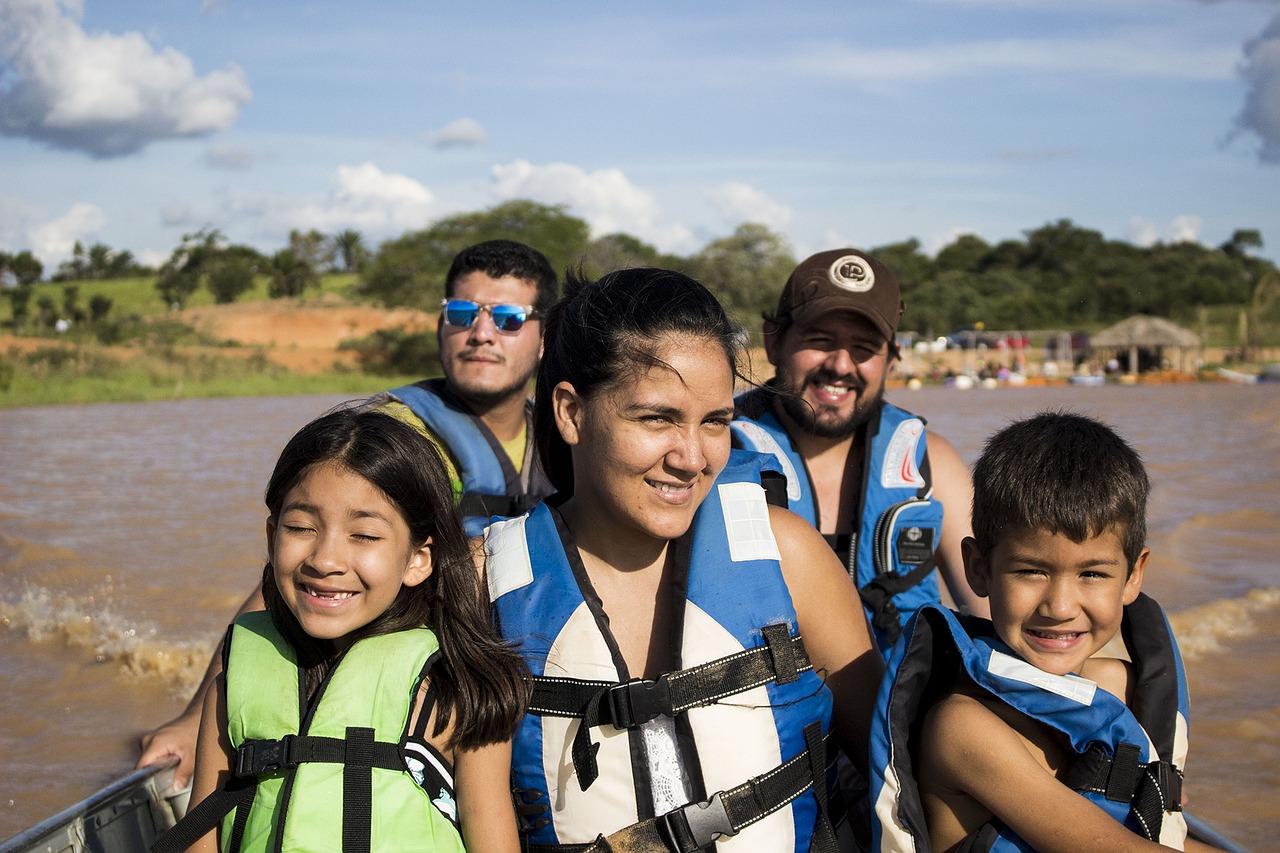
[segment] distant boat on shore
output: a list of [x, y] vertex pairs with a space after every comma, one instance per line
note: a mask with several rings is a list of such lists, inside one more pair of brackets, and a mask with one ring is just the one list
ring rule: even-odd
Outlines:
[[1220, 367], [1217, 370], [1217, 374], [1224, 380], [1237, 384], [1257, 384], [1260, 380], [1260, 376], [1257, 374], [1238, 371]]

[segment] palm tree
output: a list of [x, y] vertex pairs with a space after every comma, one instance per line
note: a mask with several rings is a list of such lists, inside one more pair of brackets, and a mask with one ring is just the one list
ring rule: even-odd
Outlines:
[[347, 272], [352, 272], [362, 265], [368, 254], [361, 233], [352, 229], [346, 229], [334, 235], [333, 239], [335, 247], [342, 260], [344, 268]]

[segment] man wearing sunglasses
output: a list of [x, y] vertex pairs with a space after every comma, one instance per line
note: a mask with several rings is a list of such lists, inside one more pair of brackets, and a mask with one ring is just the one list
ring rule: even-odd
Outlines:
[[[535, 460], [528, 386], [541, 354], [542, 315], [558, 298], [558, 283], [554, 271], [542, 253], [512, 240], [492, 240], [466, 248], [456, 256], [447, 275], [437, 334], [443, 378], [423, 381], [375, 396], [368, 402], [420, 430], [440, 448], [450, 470], [469, 534], [479, 534], [491, 515], [516, 515], [554, 491]], [[174, 783], [183, 787], [191, 772], [204, 694], [221, 668], [221, 650], [219, 646], [200, 686], [181, 716], [143, 735], [139, 767], [172, 755], [181, 759]], [[264, 608], [260, 586], [248, 597], [237, 614]]]
[[899, 352], [895, 337], [903, 307], [895, 274], [877, 259], [854, 248], [820, 252], [799, 264], [784, 287], [776, 314], [764, 316], [765, 352], [777, 375], [764, 386], [739, 397], [733, 429], [736, 445], [777, 455], [788, 478], [788, 506], [816, 526], [844, 561], [857, 585], [879, 646], [886, 656], [906, 619], [921, 604], [940, 600], [939, 573], [956, 605], [986, 617], [986, 602], [972, 592], [964, 576], [960, 542], [970, 534], [971, 478], [967, 467], [948, 441], [925, 428], [924, 421], [884, 400], [885, 381]]
[[511, 240], [492, 240], [464, 249], [456, 256], [447, 275], [437, 334], [443, 379], [426, 380], [382, 394], [373, 401], [390, 414], [412, 424], [438, 444], [448, 462], [469, 534], [479, 535], [491, 516], [514, 516], [526, 511], [552, 491], [536, 460], [533, 448], [528, 387], [541, 353], [541, 318], [557, 299], [557, 280], [553, 270], [541, 252]]

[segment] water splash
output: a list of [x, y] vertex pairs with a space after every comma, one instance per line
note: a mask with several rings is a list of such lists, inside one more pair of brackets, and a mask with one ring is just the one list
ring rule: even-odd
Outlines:
[[1197, 660], [1205, 656], [1226, 651], [1224, 643], [1231, 640], [1251, 636], [1258, 632], [1257, 618], [1280, 606], [1280, 588], [1271, 587], [1251, 590], [1241, 598], [1219, 600], [1174, 614], [1169, 617], [1181, 651], [1186, 660]]
[[92, 593], [81, 599], [39, 586], [30, 585], [0, 601], [0, 625], [11, 631], [21, 632], [33, 643], [59, 642], [71, 649], [88, 653], [96, 663], [117, 664], [122, 672], [133, 678], [163, 682], [178, 693], [188, 694], [198, 685], [208, 661], [211, 645], [194, 642], [176, 642], [162, 638], [155, 628], [132, 624]]

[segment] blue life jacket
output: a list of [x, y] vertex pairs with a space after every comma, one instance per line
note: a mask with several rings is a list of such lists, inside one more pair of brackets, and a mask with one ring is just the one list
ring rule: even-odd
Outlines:
[[[1181, 770], [1186, 758], [1188, 702], [1182, 661], [1171, 630], [1158, 603], [1142, 594], [1125, 611], [1121, 631], [1132, 657], [1136, 675], [1133, 708], [1084, 677], [1047, 674], [1018, 658], [992, 632], [991, 622], [933, 606], [923, 607], [906, 627], [881, 684], [872, 725], [870, 752], [874, 850], [925, 853], [932, 849], [915, 774], [913, 733], [932, 702], [951, 691], [961, 679], [1023, 714], [1066, 736], [1077, 758], [1061, 780], [1136, 833], [1152, 841], [1182, 849], [1187, 827], [1181, 813]], [[1026, 842], [994, 818], [962, 842], [964, 851], [1029, 851]]]
[[[825, 810], [829, 758], [824, 740], [831, 726], [831, 695], [810, 664], [798, 634], [795, 610], [783, 577], [760, 477], [774, 462], [762, 454], [734, 451], [684, 536], [672, 542], [677, 600], [672, 628], [678, 668], [651, 681], [631, 678], [567, 528], [545, 503], [526, 516], [493, 524], [486, 534], [488, 583], [501, 635], [519, 643], [536, 683], [530, 707], [513, 740], [513, 782], [525, 812], [541, 813], [525, 823], [531, 850], [555, 850], [557, 844], [587, 844], [606, 834], [615, 847], [626, 833], [674, 835], [699, 848], [724, 835], [725, 850], [809, 851], [816, 834], [829, 838]], [[694, 802], [657, 816], [641, 727], [660, 716], [673, 719], [680, 764], [688, 774]]]
[[[925, 421], [888, 403], [881, 404], [879, 414], [866, 425], [857, 529], [852, 530], [846, 566], [857, 586], [881, 652], [887, 656], [908, 617], [924, 604], [940, 602], [936, 568], [936, 552], [942, 535], [943, 505], [932, 493]], [[771, 408], [772, 392], [757, 389], [739, 397], [732, 427], [735, 445], [777, 456], [787, 479], [788, 508], [818, 526], [818, 502], [805, 462]]]
[[462, 481], [463, 494], [459, 506], [464, 516], [464, 526], [469, 536], [479, 536], [492, 517], [510, 517], [523, 513], [553, 492], [553, 488], [532, 459], [527, 490], [506, 452], [488, 427], [445, 387], [444, 380], [434, 379], [394, 389], [386, 394], [410, 408], [447, 449]]

